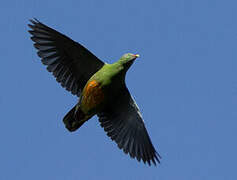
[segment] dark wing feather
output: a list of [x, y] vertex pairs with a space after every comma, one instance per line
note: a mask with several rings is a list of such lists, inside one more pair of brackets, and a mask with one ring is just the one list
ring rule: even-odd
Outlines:
[[80, 93], [85, 85], [89, 78], [105, 64], [80, 44], [74, 41], [62, 34], [51, 28], [47, 26], [35, 19], [36, 20], [30, 20], [31, 24], [27, 25], [32, 29], [28, 31], [32, 35], [31, 39], [35, 42], [34, 46], [38, 51], [37, 53], [40, 58], [41, 56], [42, 63], [47, 66], [47, 70], [53, 73], [59, 83], [74, 95], [80, 96]]
[[99, 119], [101, 125], [107, 133], [108, 136], [117, 143], [118, 147], [123, 150], [126, 154], [128, 153], [132, 158], [136, 157], [139, 162], [142, 159], [144, 163], [148, 163], [150, 165], [152, 161], [155, 166], [156, 162], [160, 163], [160, 155], [156, 151], [151, 141], [147, 131], [144, 124], [141, 114], [137, 105], [132, 97], [129, 92], [127, 88], [123, 89], [120, 96], [107, 107], [106, 107], [104, 111], [100, 113], [98, 113]]

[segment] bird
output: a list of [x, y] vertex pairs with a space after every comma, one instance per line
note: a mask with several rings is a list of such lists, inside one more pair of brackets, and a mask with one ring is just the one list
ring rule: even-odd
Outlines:
[[74, 95], [78, 96], [78, 103], [63, 117], [63, 122], [68, 131], [73, 132], [80, 128], [86, 122], [96, 115], [97, 115], [101, 126], [110, 138], [118, 144], [116, 145], [132, 158], [136, 159], [140, 162], [147, 163], [150, 167], [152, 163], [155, 167], [160, 161], [161, 157], [154, 147], [145, 126], [143, 118], [139, 109], [134, 99], [131, 95], [126, 85], [125, 81], [126, 73], [133, 63], [139, 56], [138, 54], [126, 53], [117, 61], [111, 64], [102, 61], [82, 45], [74, 41], [65, 35], [44, 24], [35, 18], [28, 20], [31, 22], [27, 25], [31, 29], [27, 31], [31, 34], [31, 39], [43, 64], [47, 66], [47, 70], [52, 73], [56, 80], [63, 87]]

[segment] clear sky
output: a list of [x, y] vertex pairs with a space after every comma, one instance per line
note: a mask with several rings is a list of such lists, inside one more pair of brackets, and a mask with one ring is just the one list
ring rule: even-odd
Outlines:
[[[112, 179], [117, 180], [170, 180], [174, 179], [183, 180], [237, 180], [236, 164], [237, 158], [237, 102], [237, 50], [237, 14], [236, 10], [237, 1], [209, 0], [121, 0], [117, 1], [105, 0], [68, 1], [48, 0], [13, 0], [1, 2], [0, 13], [1, 37], [0, 50], [1, 54], [0, 77], [0, 144], [0, 180], [25, 180], [29, 179], [40, 180]], [[27, 25], [29, 19], [34, 17], [81, 43], [101, 59], [109, 63], [114, 62], [126, 52], [138, 53], [142, 56], [134, 63], [127, 75], [127, 84], [142, 112], [148, 130], [154, 145], [162, 157], [161, 164], [156, 167], [150, 167], [130, 158], [117, 148], [100, 126], [96, 117], [89, 121], [80, 129], [74, 133], [69, 133], [65, 128], [62, 122], [64, 116], [77, 101], [77, 97], [72, 95], [61, 87], [41, 63], [32, 44]]]

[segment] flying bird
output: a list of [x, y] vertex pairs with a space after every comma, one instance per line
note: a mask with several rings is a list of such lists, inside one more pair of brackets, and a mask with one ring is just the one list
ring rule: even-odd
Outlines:
[[39, 56], [43, 64], [47, 66], [47, 70], [53, 74], [56, 79], [60, 84], [74, 95], [79, 96], [79, 101], [66, 115], [63, 119], [66, 128], [71, 132], [75, 131], [95, 115], [98, 116], [100, 124], [111, 139], [117, 143], [118, 147], [133, 158], [136, 158], [140, 163], [141, 159], [145, 163], [152, 164], [160, 163], [160, 156], [156, 151], [151, 141], [144, 124], [143, 118], [135, 101], [131, 95], [126, 85], [125, 80], [126, 73], [135, 60], [140, 55], [129, 53], [123, 55], [117, 62], [110, 64], [103, 62], [83, 46], [57, 31], [47, 26], [36, 19], [32, 19], [28, 25], [30, 28], [29, 33]]

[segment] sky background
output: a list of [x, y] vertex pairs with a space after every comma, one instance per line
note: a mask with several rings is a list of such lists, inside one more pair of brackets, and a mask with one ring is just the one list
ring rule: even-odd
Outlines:
[[[105, 0], [68, 1], [48, 0], [10, 0], [1, 2], [0, 11], [1, 40], [0, 47], [1, 56], [0, 77], [0, 180], [22, 179], [47, 180], [107, 179], [120, 180], [169, 180], [173, 179], [186, 180], [237, 180], [236, 162], [237, 158], [237, 78], [237, 20], [237, 1], [233, 0], [224, 1], [220, 0], [121, 0], [117, 1]], [[62, 122], [64, 116], [77, 101], [77, 97], [72, 95], [61, 87], [41, 63], [28, 33], [28, 20], [34, 17], [81, 43], [101, 59], [109, 63], [116, 61], [126, 52], [138, 53], [142, 56], [133, 64], [127, 75], [127, 84], [142, 112], [149, 133], [155, 147], [162, 157], [161, 164], [156, 167], [150, 167], [130, 158], [117, 148], [100, 126], [96, 116], [74, 133], [69, 133], [65, 128]]]

